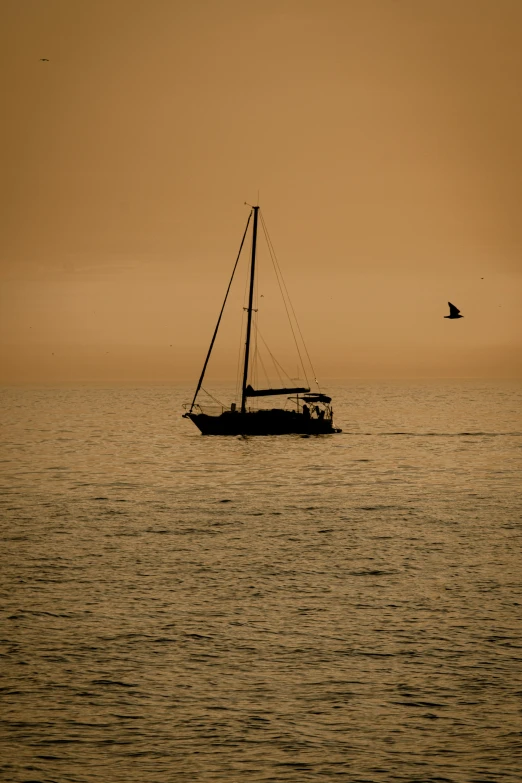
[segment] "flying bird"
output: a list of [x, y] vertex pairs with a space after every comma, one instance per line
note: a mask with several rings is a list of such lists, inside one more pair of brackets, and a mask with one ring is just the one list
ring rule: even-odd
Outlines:
[[40, 58], [40, 61], [43, 62], [49, 62], [49, 59], [47, 58]]
[[444, 316], [444, 318], [455, 319], [465, 317], [461, 315], [460, 316], [460, 311], [456, 306], [449, 302], [448, 303], [450, 310], [450, 314], [446, 316]]

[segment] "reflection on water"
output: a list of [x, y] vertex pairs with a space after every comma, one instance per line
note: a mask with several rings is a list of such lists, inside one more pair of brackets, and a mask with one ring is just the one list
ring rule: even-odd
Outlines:
[[354, 384], [333, 390], [336, 419], [344, 434], [324, 437], [204, 438], [179, 413], [191, 390], [156, 387], [5, 388], [2, 392], [3, 423], [1, 516], [3, 541], [0, 580], [2, 615], [2, 780], [134, 783], [145, 781], [321, 781], [519, 781], [522, 776], [521, 710], [522, 670], [520, 563], [521, 507], [519, 488], [522, 441], [520, 385], [467, 383], [457, 384]]

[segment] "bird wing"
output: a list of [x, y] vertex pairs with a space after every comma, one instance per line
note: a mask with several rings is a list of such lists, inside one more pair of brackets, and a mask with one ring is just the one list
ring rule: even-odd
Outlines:
[[449, 302], [448, 303], [450, 310], [450, 315], [454, 315], [452, 316], [459, 315], [460, 311], [456, 306]]

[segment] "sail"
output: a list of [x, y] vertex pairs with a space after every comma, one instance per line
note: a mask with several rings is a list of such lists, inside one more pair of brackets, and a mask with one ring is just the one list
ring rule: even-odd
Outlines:
[[266, 389], [254, 390], [252, 386], [248, 385], [245, 390], [245, 397], [253, 397], [289, 394], [297, 394], [310, 392], [310, 388], [301, 387], [273, 389]]

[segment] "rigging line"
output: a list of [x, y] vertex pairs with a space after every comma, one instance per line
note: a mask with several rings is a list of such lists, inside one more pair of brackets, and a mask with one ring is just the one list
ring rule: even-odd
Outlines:
[[[262, 214], [261, 214], [261, 221], [269, 249], [270, 254], [279, 288], [280, 290], [292, 333], [297, 352], [299, 357], [307, 385], [309, 384], [307, 377], [306, 370], [299, 347], [286, 301], [284, 292], [278, 274], [278, 269], [277, 260], [271, 246], [271, 243]], [[285, 285], [286, 295], [291, 307], [291, 302]], [[279, 269], [279, 271], [284, 286], [284, 281], [281, 273]], [[298, 327], [297, 320], [294, 313], [294, 318]]]
[[251, 383], [254, 388], [257, 386], [259, 378], [258, 360], [260, 355], [258, 341], [259, 308], [260, 270], [261, 266], [259, 262], [260, 252], [261, 249], [258, 243], [257, 250], [257, 256], [258, 262], [255, 266], [254, 291], [254, 311], [252, 314], [253, 340], [253, 355], [251, 365]]
[[221, 406], [222, 408], [226, 407], [223, 403], [216, 398], [205, 389], [201, 385], [201, 390], [206, 394], [215, 402]]
[[[281, 388], [283, 388], [285, 384], [284, 383], [283, 378], [279, 370], [279, 368], [277, 362], [273, 356], [274, 355], [270, 354], [276, 374], [278, 377], [279, 383], [281, 384]], [[270, 386], [270, 381], [269, 383], [269, 388]]]
[[235, 400], [239, 399], [239, 391], [241, 383], [242, 377], [242, 370], [244, 345], [243, 340], [243, 330], [245, 314], [244, 309], [242, 313], [241, 326], [239, 335], [238, 354], [237, 362], [236, 379]]
[[267, 382], [267, 388], [271, 387], [270, 386], [270, 380], [263, 361], [262, 356], [260, 351], [259, 353], [259, 360]]
[[[269, 235], [268, 230], [264, 221], [263, 216], [261, 216], [265, 235], [275, 269], [277, 268], [276, 277], [278, 272], [286, 294], [295, 322], [298, 331], [309, 363], [310, 368], [313, 374], [314, 380], [319, 390], [320, 388], [312, 361], [308, 351], [296, 313], [282, 273], [272, 241]], [[305, 366], [302, 364], [306, 380], [307, 379]]]
[[280, 382], [284, 386], [284, 382], [278, 369], [279, 368], [289, 381], [293, 382], [293, 380], [274, 356], [270, 350], [260, 331], [259, 330], [259, 335], [262, 341], [274, 364]]
[[255, 311], [253, 314], [254, 336], [253, 334], [254, 342], [254, 357], [253, 366], [254, 382], [253, 384], [254, 388], [258, 385], [259, 373], [258, 361], [259, 353], [258, 337], [259, 311], [259, 280], [260, 276], [259, 272], [260, 268], [259, 257], [259, 252], [260, 248], [258, 246], [257, 253], [258, 263], [256, 263], [255, 274], [255, 285], [254, 289], [255, 303]]
[[[306, 369], [301, 354], [298, 341], [295, 334], [291, 317], [288, 309], [287, 302], [292, 306], [290, 298], [279, 266], [277, 260], [273, 246], [271, 242], [263, 216], [261, 216], [263, 228], [274, 270], [287, 315], [294, 342], [307, 384], [308, 384]], [[294, 319], [298, 328], [297, 320], [294, 312]], [[304, 342], [301, 334], [301, 339], [306, 351], [306, 346], [304, 346]], [[283, 282], [284, 292], [281, 285]]]
[[252, 210], [249, 215], [238, 253], [222, 306], [210, 345], [203, 367], [189, 412], [189, 414], [192, 410], [203, 381], [206, 370], [218, 331], [222, 316], [238, 263], [246, 236], [252, 214]]
[[256, 311], [253, 318], [253, 345], [254, 349], [253, 351], [252, 372], [252, 385], [255, 387], [257, 385], [258, 375], [257, 359], [258, 355], [257, 325], [257, 318], [258, 314]]
[[300, 337], [314, 377], [314, 381], [320, 391], [320, 387], [316, 375], [301, 329], [289, 294], [286, 285], [273, 245], [272, 241], [270, 237], [262, 214], [261, 213], [261, 218], [264, 232], [266, 237], [269, 248], [273, 254], [276, 263], [281, 277], [296, 324]]
[[257, 373], [256, 360], [257, 347], [255, 339], [255, 323], [253, 318], [252, 321], [252, 328], [253, 334], [251, 340], [251, 358], [249, 372], [249, 379], [252, 386], [255, 387], [257, 379], [256, 377]]
[[[278, 364], [271, 352], [258, 327], [257, 326], [257, 331], [258, 335], [261, 339], [272, 361], [281, 386], [284, 386], [284, 382], [281, 375], [279, 371]], [[267, 381], [268, 387], [272, 386], [271, 385], [271, 381], [265, 367], [263, 363], [263, 367]], [[281, 366], [281, 369], [285, 375], [284, 370]]]
[[[282, 378], [280, 374], [275, 360], [271, 353], [269, 348], [260, 331], [258, 324], [257, 323], [255, 327], [256, 331], [256, 338], [260, 337], [268, 353], [272, 359], [277, 375], [282, 387], [284, 384]], [[262, 359], [261, 351], [258, 351], [258, 357], [262, 365], [265, 375], [267, 382], [267, 386], [270, 387], [271, 386], [271, 382]]]
[[[259, 348], [258, 350], [258, 358], [262, 368], [266, 382], [266, 388], [270, 388], [271, 384], [269, 376], [267, 370], [263, 361], [262, 352]], [[256, 325], [256, 342], [259, 336], [264, 344], [264, 340], [261, 334], [258, 323]], [[279, 377], [279, 373], [276, 366], [276, 373]], [[282, 380], [281, 385], [283, 386]]]

